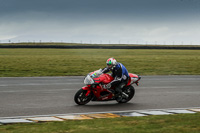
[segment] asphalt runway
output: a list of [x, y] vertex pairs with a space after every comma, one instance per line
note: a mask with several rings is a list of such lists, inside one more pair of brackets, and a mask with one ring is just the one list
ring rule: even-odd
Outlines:
[[143, 76], [140, 82], [140, 86], [134, 86], [136, 90], [136, 93], [133, 99], [128, 103], [123, 104], [119, 104], [115, 101], [101, 102], [91, 102], [86, 105], [82, 106], [76, 105], [74, 101], [74, 96], [76, 92], [83, 86], [84, 86], [83, 81], [84, 77], [80, 76], [54, 77], [31, 77], [9, 78], [0, 78], [0, 117], [28, 116], [33, 115], [39, 115], [62, 114], [75, 113], [98, 112], [115, 111], [134, 110], [153, 109], [176, 108], [200, 107], [200, 75], [189, 76]]

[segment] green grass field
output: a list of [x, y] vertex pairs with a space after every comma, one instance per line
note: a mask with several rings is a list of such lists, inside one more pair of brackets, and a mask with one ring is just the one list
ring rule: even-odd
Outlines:
[[40, 123], [26, 124], [22, 124], [6, 125], [0, 126], [0, 132], [3, 133], [95, 133], [149, 133], [199, 133], [200, 131], [200, 113], [195, 113], [197, 114], [189, 114], [167, 115], [156, 116], [138, 117], [131, 117], [109, 118], [104, 119], [82, 120], [70, 120], [62, 122], [56, 122]]
[[0, 49], [0, 77], [21, 77], [28, 76], [55, 76], [78, 75], [85, 75], [90, 72], [100, 68], [104, 68], [106, 66], [106, 62], [107, 58], [112, 57], [116, 58], [118, 62], [123, 63], [127, 68], [129, 72], [138, 74], [143, 75], [200, 75], [200, 68], [199, 70], [200, 63], [200, 50], [153, 50], [117, 49], [56, 49]]

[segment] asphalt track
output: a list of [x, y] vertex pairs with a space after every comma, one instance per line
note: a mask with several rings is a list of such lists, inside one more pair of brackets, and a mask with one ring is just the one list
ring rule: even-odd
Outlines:
[[188, 76], [142, 76], [140, 86], [135, 86], [136, 92], [135, 96], [129, 103], [123, 104], [119, 104], [115, 101], [103, 102], [91, 102], [87, 105], [81, 106], [76, 105], [73, 99], [75, 94], [77, 90], [84, 86], [83, 81], [84, 77], [80, 76], [54, 77], [31, 77], [9, 78], [0, 78], [0, 117], [26, 116], [35, 115], [63, 114], [74, 113], [99, 112], [132, 110], [153, 109], [176, 108], [200, 107], [200, 75], [190, 75]]

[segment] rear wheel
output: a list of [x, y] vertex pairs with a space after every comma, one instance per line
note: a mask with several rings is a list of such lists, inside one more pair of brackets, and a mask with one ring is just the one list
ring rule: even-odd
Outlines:
[[80, 89], [75, 95], [74, 97], [74, 101], [79, 105], [84, 105], [88, 103], [92, 98], [92, 95], [90, 94], [87, 96], [86, 97], [87, 90]]
[[120, 101], [116, 101], [119, 103], [126, 103], [132, 99], [135, 93], [135, 91], [134, 87], [130, 85], [130, 86], [125, 87], [122, 89], [122, 93], [125, 93], [123, 94], [122, 94], [122, 98]]

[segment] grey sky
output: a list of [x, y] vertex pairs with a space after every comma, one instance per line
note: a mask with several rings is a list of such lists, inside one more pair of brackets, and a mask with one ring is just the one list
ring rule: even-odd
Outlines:
[[14, 42], [23, 41], [63, 41], [67, 42], [104, 43], [146, 43], [150, 44], [150, 43], [173, 44], [171, 43], [180, 44], [183, 42], [186, 44], [200, 44], [200, 0], [33, 0], [0, 0], [0, 38], [1, 42], [8, 42], [9, 39]]

